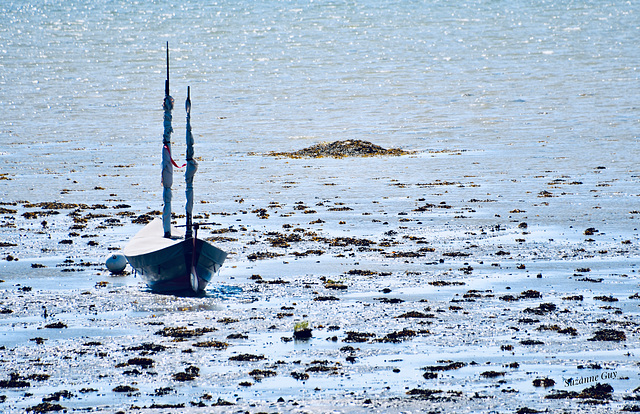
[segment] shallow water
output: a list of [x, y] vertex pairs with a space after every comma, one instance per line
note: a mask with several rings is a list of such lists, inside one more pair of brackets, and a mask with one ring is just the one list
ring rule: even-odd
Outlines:
[[[6, 210], [0, 219], [0, 260], [0, 349], [1, 381], [11, 373], [52, 375], [28, 388], [0, 388], [0, 411], [21, 412], [62, 389], [75, 395], [58, 403], [70, 409], [129, 410], [154, 404], [186, 404], [175, 412], [229, 409], [211, 406], [219, 398], [236, 404], [236, 410], [299, 412], [389, 412], [419, 410], [427, 403], [447, 412], [512, 412], [519, 407], [577, 412], [612, 412], [634, 403], [640, 382], [636, 357], [638, 353], [638, 232], [639, 160], [638, 4], [632, 3], [574, 2], [567, 6], [548, 2], [429, 2], [247, 1], [191, 2], [176, 7], [163, 2], [101, 2], [46, 1], [1, 5], [0, 40], [0, 201]], [[202, 237], [229, 236], [216, 244], [231, 254], [204, 298], [181, 298], [151, 294], [135, 275], [113, 277], [103, 268], [104, 258], [114, 249], [121, 249], [139, 228], [130, 219], [161, 207], [160, 160], [166, 41], [171, 47], [171, 92], [175, 99], [173, 149], [176, 160], [184, 156], [183, 98], [191, 85], [193, 130], [200, 167], [195, 179], [197, 215], [213, 224], [202, 230]], [[357, 139], [417, 152], [403, 157], [292, 159], [263, 156], [270, 151], [295, 151], [322, 141]], [[615, 371], [613, 400], [601, 405], [543, 398], [556, 390], [579, 391], [585, 387], [565, 387], [564, 379]], [[402, 329], [429, 330], [399, 343], [345, 343], [349, 331], [374, 333], [378, 339]], [[163, 326], [215, 327], [218, 331], [180, 343], [156, 334]], [[154, 342], [169, 348], [152, 356], [155, 367], [135, 373], [124, 363], [142, 353], [130, 348]], [[76, 212], [87, 219], [85, 228], [74, 229], [74, 208], [57, 208], [55, 214], [29, 219], [22, 214], [46, 211], [31, 202], [87, 203]], [[268, 232], [290, 233], [299, 228], [303, 240], [283, 249], [270, 246]], [[465, 367], [425, 380], [423, 368], [447, 360], [466, 363]], [[285, 341], [300, 320], [309, 320], [315, 333], [310, 342]], [[375, 242], [369, 249], [330, 246], [328, 239], [353, 236]], [[558, 310], [534, 323], [520, 322], [541, 303], [556, 303]], [[589, 341], [597, 329], [623, 330], [625, 342]], [[185, 200], [181, 172], [176, 171], [173, 211], [180, 214]], [[304, 373], [321, 359], [336, 371], [312, 372], [306, 381], [296, 380], [290, 372]], [[171, 379], [191, 364], [200, 368], [200, 377], [182, 384]], [[229, 341], [227, 350], [198, 349], [192, 344], [205, 340]], [[443, 391], [426, 403], [405, 393], [411, 389]], [[534, 289], [543, 297], [508, 302], [499, 298]], [[233, 362], [228, 358], [243, 353], [265, 355], [263, 362]], [[538, 328], [553, 325], [576, 328], [577, 337]], [[431, 313], [425, 320], [394, 318], [410, 310]], [[249, 373], [252, 369], [273, 370], [278, 375], [256, 381]], [[249, 255], [267, 250], [284, 256], [252, 262]], [[548, 377], [556, 381], [551, 390], [532, 386], [533, 379]], [[328, 289], [321, 277], [346, 284], [344, 292]], [[128, 394], [112, 391], [115, 385], [133, 385], [139, 390]], [[256, 283], [250, 275], [289, 284]], [[503, 378], [482, 377], [485, 371], [505, 372]], [[261, 220], [254, 210], [266, 208], [270, 218]], [[52, 322], [65, 322], [66, 329], [44, 328]], [[294, 256], [308, 250], [323, 250], [322, 255]], [[397, 257], [427, 247], [419, 257]], [[544, 345], [521, 345], [525, 339], [538, 339]], [[375, 270], [376, 275], [354, 274], [350, 270]], [[460, 282], [447, 287], [427, 283], [437, 281]], [[156, 395], [161, 387], [173, 388], [167, 395]], [[402, 299], [400, 303], [384, 303], [380, 298]], [[472, 289], [481, 297], [465, 300]], [[338, 301], [313, 300], [334, 295]], [[240, 332], [246, 339], [226, 339]]]

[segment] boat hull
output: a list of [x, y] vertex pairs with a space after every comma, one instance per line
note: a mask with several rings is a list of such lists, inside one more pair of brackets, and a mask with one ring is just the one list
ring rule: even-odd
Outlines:
[[177, 230], [172, 232], [175, 236], [171, 239], [163, 238], [162, 220], [156, 219], [143, 228], [124, 249], [124, 254], [132, 268], [139, 274], [153, 291], [160, 292], [169, 292], [192, 291], [198, 293], [203, 291], [211, 280], [214, 273], [218, 271], [226, 258], [225, 252], [205, 241], [197, 238], [183, 239]]

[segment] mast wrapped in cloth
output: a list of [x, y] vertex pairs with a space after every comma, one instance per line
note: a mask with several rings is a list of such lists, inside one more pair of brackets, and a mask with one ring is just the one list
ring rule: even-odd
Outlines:
[[186, 203], [185, 207], [186, 211], [186, 238], [192, 238], [192, 217], [194, 200], [193, 179], [198, 167], [198, 163], [194, 158], [194, 141], [191, 129], [190, 116], [191, 103], [190, 96], [190, 87], [188, 87], [187, 98], [185, 103], [186, 113], [186, 169], [185, 173], [186, 189]]
[[169, 92], [169, 50], [167, 41], [167, 77], [165, 83], [165, 97], [163, 102], [164, 116], [163, 148], [162, 153], [162, 174], [163, 196], [163, 210], [162, 219], [163, 223], [164, 237], [171, 238], [171, 213], [172, 209], [171, 205], [172, 195], [173, 173], [173, 168], [171, 154], [171, 133], [173, 132], [172, 125], [172, 116], [171, 112], [175, 103]]

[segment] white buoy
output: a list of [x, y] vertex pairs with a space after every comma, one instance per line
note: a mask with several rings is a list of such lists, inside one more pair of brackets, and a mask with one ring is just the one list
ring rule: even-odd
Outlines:
[[122, 273], [127, 265], [127, 261], [125, 257], [122, 253], [113, 253], [107, 257], [105, 262], [106, 266], [110, 272], [115, 274]]

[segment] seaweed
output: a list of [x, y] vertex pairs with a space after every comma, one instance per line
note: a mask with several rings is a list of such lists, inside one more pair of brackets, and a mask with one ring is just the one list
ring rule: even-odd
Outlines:
[[63, 391], [58, 391], [54, 393], [47, 397], [43, 397], [42, 400], [44, 402], [59, 401], [63, 398], [68, 399], [75, 397], [75, 395], [69, 391], [67, 390], [61, 390]]
[[244, 354], [238, 354], [240, 355], [235, 355], [230, 357], [229, 360], [231, 361], [250, 362], [254, 362], [266, 359], [264, 355]]
[[24, 378], [18, 373], [9, 373], [10, 378], [7, 380], [0, 380], [0, 388], [27, 388], [31, 386], [29, 382], [24, 380]]
[[158, 335], [180, 339], [190, 338], [203, 335], [210, 332], [218, 330], [214, 328], [203, 328], [189, 329], [185, 327], [166, 327], [161, 330], [156, 332], [155, 334]]
[[505, 376], [506, 374], [505, 372], [491, 371], [485, 371], [480, 374], [481, 377], [486, 378], [496, 378]]
[[603, 401], [612, 399], [612, 395], [614, 391], [613, 387], [611, 385], [607, 384], [596, 383], [595, 385], [584, 389], [579, 393], [574, 391], [556, 391], [544, 397], [547, 399], [575, 399], [596, 400]]
[[312, 337], [312, 330], [309, 326], [309, 322], [307, 321], [301, 321], [303, 322], [296, 323], [294, 327], [294, 330], [293, 335], [294, 339], [301, 340], [308, 339]]
[[626, 337], [625, 332], [612, 329], [603, 329], [595, 332], [592, 338], [586, 339], [589, 341], [610, 341], [617, 342], [626, 341]]
[[467, 366], [467, 363], [461, 362], [449, 362], [449, 363], [445, 365], [427, 366], [421, 369], [430, 372], [441, 372], [445, 371], [456, 370], [464, 367]]
[[[127, 350], [136, 351], [144, 351], [140, 354], [145, 355], [152, 355], [164, 351], [169, 348], [165, 346], [160, 344], [144, 343], [140, 345], [127, 348]], [[95, 343], [95, 345], [102, 345], [99, 343]], [[94, 345], [94, 343], [89, 343], [84, 345], [90, 344]]]
[[348, 336], [343, 340], [343, 342], [352, 343], [361, 343], [366, 342], [371, 338], [375, 337], [377, 335], [373, 333], [349, 331], [344, 333]]
[[531, 313], [537, 315], [545, 315], [549, 313], [554, 312], [557, 308], [556, 304], [550, 303], [542, 303], [536, 308], [527, 308], [523, 311], [526, 313]]
[[435, 314], [427, 314], [417, 311], [410, 311], [395, 317], [396, 319], [403, 318], [435, 318]]
[[139, 366], [143, 368], [149, 368], [153, 366], [154, 365], [154, 361], [149, 358], [138, 357], [134, 358], [130, 358], [127, 363], [129, 366], [134, 365]]
[[309, 374], [308, 374], [305, 372], [298, 372], [294, 371], [290, 374], [294, 379], [304, 381], [309, 379]]
[[437, 287], [444, 286], [464, 286], [466, 282], [450, 281], [432, 281], [428, 282], [428, 284], [434, 286], [439, 286]]
[[193, 380], [199, 376], [199, 368], [198, 368], [194, 366], [190, 366], [186, 368], [184, 372], [173, 373], [172, 377], [175, 381], [184, 382]]
[[417, 335], [415, 331], [405, 328], [400, 331], [398, 331], [386, 334], [384, 337], [375, 339], [374, 342], [383, 343], [400, 343], [406, 340], [411, 339]]
[[268, 377], [272, 377], [277, 375], [277, 372], [270, 370], [265, 370], [255, 369], [251, 371], [250, 370], [249, 375], [254, 378], [255, 381], [259, 381], [263, 379]]
[[544, 342], [537, 340], [536, 340], [526, 339], [528, 340], [524, 340], [520, 341], [520, 344], [528, 346], [539, 345], [544, 345]]
[[283, 254], [271, 252], [265, 251], [267, 252], [258, 252], [251, 254], [247, 256], [247, 259], [253, 261], [260, 260], [264, 260], [279, 257], [284, 256]]
[[547, 388], [551, 387], [555, 385], [555, 381], [553, 379], [547, 378], [538, 378], [534, 380], [533, 381], [533, 385], [536, 387], [542, 387]]
[[44, 402], [34, 406], [26, 408], [26, 411], [29, 412], [40, 413], [44, 413], [56, 411], [66, 411], [66, 408], [62, 406], [59, 404], [53, 404], [48, 402]]
[[112, 389], [113, 392], [124, 393], [131, 393], [139, 391], [139, 389], [128, 385], [118, 385]]
[[320, 158], [329, 157], [333, 158], [356, 157], [391, 156], [400, 156], [412, 154], [414, 152], [397, 149], [386, 149], [367, 141], [359, 140], [347, 140], [343, 141], [336, 141], [329, 143], [320, 143], [304, 149], [292, 152], [270, 152], [265, 154], [269, 156], [293, 158]]

